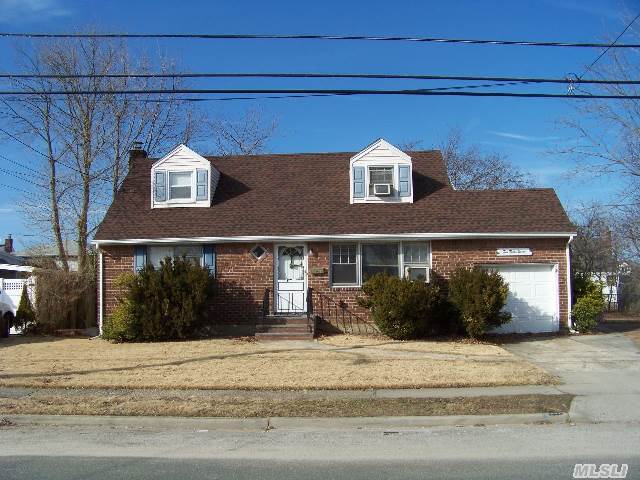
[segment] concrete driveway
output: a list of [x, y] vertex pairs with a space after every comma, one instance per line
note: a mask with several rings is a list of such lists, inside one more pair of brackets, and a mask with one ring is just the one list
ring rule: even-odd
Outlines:
[[640, 351], [635, 342], [623, 333], [608, 333], [593, 335], [580, 335], [543, 339], [536, 338], [503, 345], [507, 350], [543, 368], [550, 373], [559, 377], [564, 383], [557, 388], [566, 393], [577, 395], [571, 407], [570, 415], [573, 419], [585, 421], [630, 422], [640, 422]]

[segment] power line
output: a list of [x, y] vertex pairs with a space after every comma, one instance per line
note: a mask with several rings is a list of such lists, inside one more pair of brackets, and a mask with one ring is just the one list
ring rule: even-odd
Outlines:
[[29, 192], [25, 190], [18, 188], [14, 186], [2, 183], [0, 183], [0, 187], [3, 187], [12, 189], [20, 192], [25, 194], [32, 195], [33, 193], [34, 192]]
[[[133, 34], [111, 33], [96, 34], [80, 33], [20, 33], [2, 32], [0, 37], [9, 38], [29, 38], [33, 39], [50, 38], [60, 38], [81, 39], [85, 38], [120, 39], [190, 39], [213, 40], [316, 40], [343, 41], [368, 41], [461, 44], [524, 46], [557, 47], [599, 48], [609, 47], [607, 43], [589, 42], [533, 41], [490, 39], [473, 39], [428, 37], [390, 36], [321, 35], [311, 34], [159, 34], [155, 33]], [[610, 48], [639, 48], [640, 44], [618, 44]]]
[[58, 95], [132, 95], [165, 94], [173, 95], [180, 94], [262, 94], [266, 95], [289, 94], [299, 95], [304, 94], [339, 95], [398, 95], [421, 96], [457, 96], [541, 98], [553, 98], [576, 99], [580, 98], [634, 100], [640, 99], [640, 95], [574, 95], [543, 93], [493, 92], [447, 91], [436, 91], [425, 89], [383, 90], [361, 89], [137, 89], [133, 90], [86, 90], [66, 91], [62, 90], [42, 92], [34, 91], [28, 92], [24, 91], [8, 90], [0, 91], [0, 96]]
[[632, 19], [629, 23], [610, 45], [608, 45], [603, 52], [601, 52], [599, 56], [588, 66], [580, 77], [578, 77], [579, 79], [590, 70], [611, 48], [615, 48], [617, 42], [635, 22], [640, 17], [640, 13]]
[[[226, 73], [214, 72], [190, 73], [125, 73], [95, 74], [40, 74], [0, 73], [0, 78], [13, 79], [77, 79], [116, 78], [242, 78], [305, 78], [358, 79], [389, 79], [412, 80], [444, 80], [467, 81], [523, 82], [532, 83], [556, 83], [561, 84], [576, 83], [575, 79], [566, 78], [475, 76], [445, 75], [417, 74], [372, 74], [350, 73], [303, 73], [269, 72], [260, 73], [246, 72], [230, 72]], [[599, 84], [640, 84], [640, 80], [614, 79], [580, 79], [578, 83]]]

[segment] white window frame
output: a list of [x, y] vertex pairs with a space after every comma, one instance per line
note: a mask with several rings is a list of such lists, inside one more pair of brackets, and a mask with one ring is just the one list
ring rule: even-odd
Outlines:
[[[196, 198], [196, 169], [185, 169], [183, 170], [173, 170], [167, 171], [167, 204], [190, 203], [194, 203]], [[179, 199], [171, 199], [171, 175], [180, 173], [190, 173], [191, 179], [191, 190], [190, 192], [191, 194], [189, 198]]]
[[[330, 244], [329, 261], [329, 286], [332, 288], [357, 288], [362, 287], [363, 282], [362, 275], [362, 245], [379, 244], [388, 244], [393, 243], [398, 245], [398, 263], [400, 278], [404, 277], [405, 266], [404, 257], [404, 244], [409, 244], [424, 243], [427, 248], [427, 263], [406, 263], [409, 265], [419, 267], [426, 267], [427, 276], [426, 283], [429, 283], [431, 279], [430, 273], [432, 262], [432, 250], [430, 241], [374, 241], [354, 242], [341, 241], [343, 242], [333, 242]], [[357, 282], [352, 284], [333, 283], [332, 279], [333, 259], [333, 251], [334, 245], [339, 245], [342, 244], [348, 245], [356, 243], [356, 272]]]
[[[396, 186], [397, 174], [397, 165], [393, 164], [371, 164], [366, 166], [366, 194], [365, 198], [368, 199], [380, 200], [384, 200], [392, 198], [397, 198], [398, 194]], [[371, 184], [370, 173], [370, 168], [391, 168], [392, 173], [391, 190], [391, 194], [387, 196], [378, 196], [374, 194], [369, 193]]]

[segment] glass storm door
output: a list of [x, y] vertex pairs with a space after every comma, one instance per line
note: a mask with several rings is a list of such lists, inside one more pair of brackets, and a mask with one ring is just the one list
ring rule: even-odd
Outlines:
[[304, 245], [286, 246], [282, 245], [277, 247], [276, 276], [276, 308], [278, 313], [301, 313], [306, 312], [306, 283], [305, 260], [305, 249]]

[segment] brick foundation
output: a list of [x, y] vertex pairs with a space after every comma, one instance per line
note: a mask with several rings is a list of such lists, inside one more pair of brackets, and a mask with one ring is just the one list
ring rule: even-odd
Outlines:
[[[211, 332], [217, 334], [253, 334], [255, 322], [260, 317], [263, 298], [266, 288], [270, 291], [270, 310], [273, 311], [274, 302], [273, 253], [274, 245], [270, 243], [260, 243], [268, 252], [258, 261], [249, 253], [254, 243], [233, 244], [217, 244], [216, 249], [216, 269], [218, 293], [209, 309], [215, 327]], [[432, 280], [444, 283], [457, 266], [471, 266], [479, 264], [545, 263], [558, 265], [560, 308], [560, 320], [562, 327], [567, 325], [567, 290], [566, 239], [553, 239], [463, 240], [440, 240], [431, 242], [432, 258]], [[329, 280], [329, 266], [330, 244], [325, 242], [308, 242], [308, 285], [314, 291], [314, 314], [322, 316], [321, 329], [341, 329], [341, 322], [369, 322], [368, 312], [357, 305], [357, 297], [361, 291], [358, 287], [331, 287]], [[112, 283], [121, 272], [133, 270], [133, 246], [109, 246], [102, 248], [104, 277], [103, 282], [105, 318], [110, 314], [117, 303], [118, 292]], [[533, 256], [504, 257], [496, 257], [496, 249], [504, 247], [526, 247], [532, 249]], [[345, 319], [343, 310], [355, 314]]]

